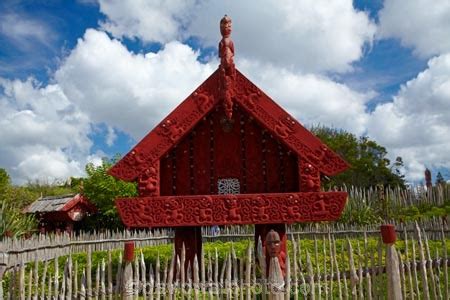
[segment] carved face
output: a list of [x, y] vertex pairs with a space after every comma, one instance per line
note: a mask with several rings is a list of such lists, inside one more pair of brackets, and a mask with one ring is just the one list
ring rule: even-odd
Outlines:
[[270, 230], [267, 235], [266, 238], [266, 254], [270, 257], [278, 257], [280, 253], [281, 249], [281, 243], [279, 234], [275, 231], [274, 230]]
[[231, 18], [225, 15], [221, 20], [220, 25], [220, 30], [221, 34], [223, 37], [227, 37], [231, 34], [232, 28], [232, 23]]

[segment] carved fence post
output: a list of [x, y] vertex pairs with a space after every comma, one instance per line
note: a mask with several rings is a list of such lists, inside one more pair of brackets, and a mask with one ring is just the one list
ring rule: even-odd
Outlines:
[[398, 254], [395, 248], [396, 234], [394, 225], [389, 224], [385, 224], [380, 227], [383, 242], [386, 246], [386, 264], [387, 280], [388, 296], [387, 294], [389, 300], [399, 300], [403, 299], [402, 297], [401, 284], [401, 280], [399, 268]]
[[132, 263], [134, 259], [134, 242], [126, 242], [124, 246], [124, 259], [125, 263], [123, 272], [122, 281], [122, 299], [129, 300], [133, 299], [134, 284], [139, 284], [133, 282], [133, 272]]

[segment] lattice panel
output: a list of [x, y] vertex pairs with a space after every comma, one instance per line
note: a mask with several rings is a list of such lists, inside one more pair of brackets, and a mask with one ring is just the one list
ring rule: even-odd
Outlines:
[[225, 194], [240, 194], [240, 183], [238, 179], [236, 178], [224, 178], [218, 180], [218, 194], [224, 195]]

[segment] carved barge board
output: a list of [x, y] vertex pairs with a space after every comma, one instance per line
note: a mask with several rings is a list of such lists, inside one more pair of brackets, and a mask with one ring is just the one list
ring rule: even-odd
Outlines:
[[177, 196], [144, 197], [116, 199], [116, 204], [121, 218], [125, 225], [130, 228], [196, 226], [255, 224], [289, 223], [321, 221], [332, 221], [338, 219], [342, 212], [347, 198], [347, 192], [305, 192], [303, 193], [283, 193], [261, 194]]
[[[216, 105], [220, 105], [218, 90], [218, 71], [216, 71], [166, 118], [149, 133], [123, 158], [109, 170], [109, 174], [126, 181], [133, 181], [143, 172], [159, 160], [198, 124]], [[349, 165], [332, 151], [277, 104], [268, 96], [236, 69], [236, 81], [234, 91], [234, 101], [253, 117], [277, 139], [284, 144], [297, 155], [311, 164], [322, 173], [329, 176], [335, 175], [347, 169]]]

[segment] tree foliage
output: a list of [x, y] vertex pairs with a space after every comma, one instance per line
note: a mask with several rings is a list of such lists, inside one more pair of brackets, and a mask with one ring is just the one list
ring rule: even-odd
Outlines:
[[83, 194], [98, 208], [98, 214], [90, 217], [85, 221], [85, 229], [106, 228], [112, 229], [124, 227], [118, 215], [114, 202], [117, 197], [132, 197], [138, 195], [136, 183], [123, 182], [106, 173], [109, 170], [119, 158], [115, 158], [111, 160], [103, 159], [101, 166], [96, 166], [91, 163], [87, 164], [86, 167], [87, 178], [82, 179], [82, 184], [79, 180], [72, 181], [76, 184], [79, 184]]
[[26, 215], [22, 213], [22, 209], [27, 205], [36, 200], [36, 194], [20, 187], [15, 187], [11, 185], [10, 178], [6, 171], [6, 170], [0, 168], [0, 239], [6, 236], [13, 237], [18, 237], [33, 232], [36, 228], [37, 223], [35, 219], [32, 215]]
[[315, 127], [311, 129], [314, 134], [350, 164], [350, 168], [346, 171], [332, 178], [328, 184], [330, 186], [352, 185], [362, 187], [371, 187], [379, 184], [404, 187], [405, 184], [402, 172], [403, 162], [401, 157], [397, 157], [393, 165], [387, 157], [387, 149], [366, 137], [357, 138], [354, 134], [341, 130], [334, 129], [326, 127]]

